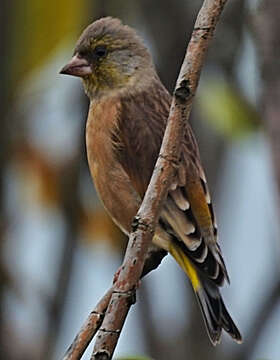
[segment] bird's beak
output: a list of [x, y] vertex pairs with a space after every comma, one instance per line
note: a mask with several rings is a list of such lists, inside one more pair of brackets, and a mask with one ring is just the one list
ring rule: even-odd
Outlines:
[[88, 61], [85, 59], [76, 54], [72, 58], [69, 62], [69, 63], [64, 66], [60, 72], [60, 74], [65, 74], [74, 76], [83, 77], [92, 74], [92, 70], [90, 65]]

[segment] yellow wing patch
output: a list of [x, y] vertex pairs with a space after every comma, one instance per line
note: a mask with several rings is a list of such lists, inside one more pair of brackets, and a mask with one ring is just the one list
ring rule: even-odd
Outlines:
[[171, 255], [172, 255], [183, 270], [185, 271], [189, 278], [193, 287], [194, 291], [198, 291], [201, 287], [201, 284], [198, 277], [197, 272], [196, 270], [182, 250], [177, 246], [173, 244], [170, 244], [169, 251]]

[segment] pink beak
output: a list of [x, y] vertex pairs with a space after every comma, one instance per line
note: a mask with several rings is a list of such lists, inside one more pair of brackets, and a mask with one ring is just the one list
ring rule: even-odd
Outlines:
[[60, 74], [73, 75], [71, 76], [83, 77], [92, 74], [92, 70], [90, 66], [90, 65], [86, 59], [80, 57], [76, 53], [72, 58], [69, 62], [69, 63], [64, 66], [60, 72]]

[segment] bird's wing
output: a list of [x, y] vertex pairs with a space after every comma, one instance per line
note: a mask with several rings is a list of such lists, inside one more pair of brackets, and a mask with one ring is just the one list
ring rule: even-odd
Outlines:
[[226, 269], [217, 240], [217, 228], [214, 213], [208, 188], [204, 172], [201, 165], [198, 147], [190, 126], [188, 124], [186, 131], [182, 147], [182, 151], [180, 165], [178, 169], [177, 175], [168, 196], [161, 214], [161, 227], [172, 236], [172, 244], [183, 251], [199, 271], [203, 275], [212, 280], [217, 285], [222, 285], [225, 279], [229, 280]]
[[[182, 151], [181, 161], [175, 181], [163, 207], [159, 222], [153, 241], [154, 246], [150, 246], [142, 276], [158, 266], [161, 260], [168, 250], [189, 277], [198, 300], [211, 341], [214, 345], [220, 341], [221, 332], [223, 327], [236, 341], [241, 342], [241, 336], [225, 307], [218, 288], [228, 276], [216, 239], [217, 233], [213, 211], [205, 178], [200, 162], [198, 148], [190, 127], [187, 125]], [[113, 135], [113, 141], [115, 152], [115, 158], [129, 178], [132, 186], [142, 199], [149, 182], [158, 154], [168, 114], [170, 103], [170, 96], [164, 88], [157, 82], [147, 93], [123, 99], [117, 128]]]
[[[169, 245], [178, 244], [192, 263], [210, 278], [220, 285], [222, 284], [227, 275], [219, 247], [216, 241], [216, 229], [214, 215], [204, 174], [200, 161], [198, 147], [190, 126], [187, 125], [183, 143], [181, 161], [175, 181], [162, 210], [160, 221], [160, 228], [157, 233], [161, 232], [159, 241], [155, 243], [172, 253]], [[115, 157], [129, 177], [132, 185], [142, 198], [146, 190], [158, 155], [170, 106], [171, 97], [161, 84], [157, 81], [146, 93], [140, 93], [131, 97], [127, 96], [122, 101], [118, 125], [114, 136], [115, 150]]]

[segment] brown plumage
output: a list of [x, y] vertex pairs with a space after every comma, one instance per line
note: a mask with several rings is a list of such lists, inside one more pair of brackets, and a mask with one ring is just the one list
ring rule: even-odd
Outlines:
[[[79, 76], [83, 79], [84, 88], [91, 101], [86, 130], [87, 155], [90, 169], [96, 188], [105, 207], [118, 226], [128, 235], [132, 221], [140, 205], [149, 182], [159, 151], [170, 107], [171, 97], [158, 78], [148, 51], [140, 39], [130, 27], [122, 25], [118, 19], [103, 18], [90, 25], [83, 33], [76, 46], [72, 60], [62, 69], [61, 73]], [[170, 252], [189, 277], [198, 300], [210, 339], [214, 345], [220, 341], [222, 328], [229, 333], [237, 342], [241, 342], [241, 335], [227, 311], [220, 294], [219, 289], [228, 278], [226, 269], [217, 240], [217, 227], [205, 176], [200, 160], [198, 147], [191, 128], [186, 126], [179, 168], [163, 208], [143, 274], [149, 271], [158, 264], [166, 252]]]

